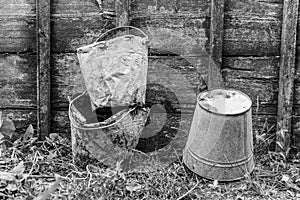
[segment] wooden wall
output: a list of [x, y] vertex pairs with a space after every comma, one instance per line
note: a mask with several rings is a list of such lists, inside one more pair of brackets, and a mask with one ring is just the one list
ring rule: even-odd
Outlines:
[[[211, 0], [131, 0], [129, 7], [129, 23], [144, 30], [150, 36], [150, 49], [148, 82], [157, 82], [171, 89], [178, 97], [187, 121], [191, 120], [195, 104], [196, 91], [205, 87], [201, 79], [206, 79], [208, 59], [206, 51], [209, 52]], [[278, 0], [226, 0], [224, 14], [223, 59], [223, 68], [222, 72], [227, 87], [236, 88], [250, 95], [253, 101], [253, 122], [255, 130], [261, 130], [266, 122], [271, 126], [276, 124], [280, 54], [283, 2]], [[116, 25], [115, 20], [106, 20], [101, 17], [100, 8], [96, 0], [51, 0], [51, 132], [69, 133], [69, 121], [67, 116], [68, 96], [84, 90], [84, 86], [75, 52], [76, 48], [93, 42], [100, 34]], [[35, 0], [0, 0], [0, 109], [6, 113], [14, 112], [17, 126], [21, 128], [31, 123], [36, 124], [37, 97], [36, 92], [36, 33], [35, 29], [36, 17]], [[300, 70], [297, 66], [294, 99], [294, 134], [300, 141], [300, 95], [299, 91], [300, 83]], [[109, 5], [112, 1], [103, 1], [105, 5]], [[188, 129], [188, 122], [184, 127]]]
[[36, 87], [37, 83], [36, 78], [36, 57], [34, 52], [36, 51], [35, 40], [36, 42], [35, 31], [36, 13], [35, 0], [1, 0], [0, 3], [0, 79], [0, 109], [4, 111], [4, 114], [14, 113], [15, 122], [18, 128], [23, 129], [27, 127], [31, 123], [36, 124], [36, 110], [37, 106], [36, 95]]

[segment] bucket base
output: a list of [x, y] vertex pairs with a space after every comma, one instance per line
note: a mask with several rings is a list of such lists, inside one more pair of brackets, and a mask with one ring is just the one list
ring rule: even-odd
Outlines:
[[228, 161], [228, 163], [219, 163], [207, 160], [200, 158], [196, 155], [189, 149], [185, 149], [183, 153], [183, 161], [186, 166], [187, 167], [192, 171], [198, 175], [202, 177], [210, 180], [227, 181], [236, 181], [244, 178], [246, 174], [250, 174], [253, 171], [254, 167], [254, 162], [253, 155], [252, 155], [244, 160], [232, 162], [233, 161]]

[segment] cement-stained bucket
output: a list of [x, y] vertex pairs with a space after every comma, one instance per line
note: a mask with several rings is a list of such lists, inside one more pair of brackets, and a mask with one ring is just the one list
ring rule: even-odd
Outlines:
[[217, 89], [208, 91], [199, 94], [187, 143], [183, 153], [183, 161], [188, 168], [197, 174], [208, 179], [223, 181], [229, 181], [238, 180], [244, 177], [246, 173], [250, 173], [254, 170], [253, 147], [251, 104], [251, 99], [245, 94], [239, 91], [231, 89]]
[[[137, 104], [144, 104], [145, 102], [146, 85], [148, 62], [148, 37], [144, 32], [137, 28], [129, 26], [122, 26], [110, 30], [100, 36], [97, 41], [89, 45], [77, 49], [77, 55], [87, 91], [90, 96], [92, 101], [96, 107], [108, 107], [125, 106]], [[115, 33], [113, 38], [105, 40], [108, 36], [110, 36]]]
[[85, 92], [70, 101], [69, 110], [69, 115], [71, 126], [72, 147], [74, 163], [81, 166], [85, 162], [89, 162], [89, 160], [96, 160], [110, 167], [115, 167], [116, 162], [121, 161], [127, 157], [130, 153], [130, 150], [136, 147], [143, 128], [146, 122], [149, 113], [149, 109], [143, 108], [131, 108], [123, 109], [115, 114], [113, 116], [102, 122], [97, 122], [97, 117], [96, 113], [92, 111], [89, 95]]

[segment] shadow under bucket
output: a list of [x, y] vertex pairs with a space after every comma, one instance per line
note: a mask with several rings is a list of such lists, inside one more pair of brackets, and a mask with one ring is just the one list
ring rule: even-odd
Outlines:
[[83, 93], [72, 100], [69, 106], [69, 114], [71, 125], [72, 148], [74, 164], [81, 166], [86, 162], [94, 159], [110, 167], [114, 167], [118, 161], [121, 161], [130, 155], [130, 150], [136, 147], [143, 128], [146, 122], [149, 113], [149, 109], [143, 108], [127, 108], [121, 110], [103, 122], [98, 122], [96, 113], [92, 111], [91, 103], [89, 95], [87, 93]]
[[183, 153], [183, 161], [188, 168], [197, 174], [208, 179], [223, 181], [232, 181], [242, 179], [247, 173], [251, 173], [254, 169], [253, 148], [251, 105], [251, 99], [245, 94], [239, 91], [231, 89], [214, 89], [216, 90], [207, 91], [199, 94], [195, 111], [187, 143]]

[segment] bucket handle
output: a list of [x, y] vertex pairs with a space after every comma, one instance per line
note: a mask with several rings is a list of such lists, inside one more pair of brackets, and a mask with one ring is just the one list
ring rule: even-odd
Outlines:
[[120, 27], [116, 27], [107, 31], [99, 36], [99, 37], [96, 41], [96, 42], [100, 42], [102, 39], [102, 38], [106, 36], [110, 33], [119, 29], [128, 28], [136, 30], [142, 34], [145, 38], [149, 38], [148, 37], [145, 33], [145, 31], [144, 33], [141, 29], [131, 26], [118, 26]]
[[132, 112], [136, 107], [132, 108], [125, 114], [119, 119], [116, 121], [110, 124], [99, 127], [99, 125], [102, 125], [101, 122], [90, 124], [88, 125], [90, 126], [86, 126], [86, 124], [82, 125], [86, 127], [83, 127], [77, 126], [76, 123], [73, 118], [71, 114], [72, 111], [71, 110], [72, 108], [71, 107], [76, 100], [84, 95], [88, 94], [87, 93], [87, 90], [80, 95], [75, 98], [69, 102], [69, 107], [68, 112], [70, 121], [72, 126], [77, 129], [86, 130], [98, 130], [99, 128], [104, 129], [102, 128], [107, 128], [113, 126], [115, 124], [119, 123], [124, 117]]

